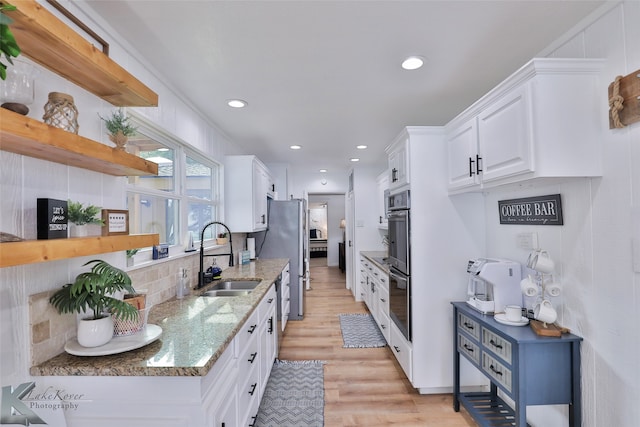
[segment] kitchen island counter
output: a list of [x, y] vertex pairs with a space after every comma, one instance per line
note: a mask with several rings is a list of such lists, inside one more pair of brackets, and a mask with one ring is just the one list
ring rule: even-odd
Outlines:
[[76, 356], [65, 353], [60, 354], [30, 369], [30, 374], [36, 376], [205, 376], [210, 370], [235, 336], [240, 328], [252, 313], [288, 262], [287, 258], [256, 261], [243, 265], [228, 268], [222, 272], [222, 280], [232, 280], [260, 279], [260, 284], [247, 296], [227, 297], [200, 297], [199, 295], [218, 282], [214, 282], [201, 289], [192, 290], [190, 294], [182, 299], [172, 299], [152, 307], [149, 314], [148, 323], [160, 326], [163, 332], [158, 340], [138, 349], [106, 356]]

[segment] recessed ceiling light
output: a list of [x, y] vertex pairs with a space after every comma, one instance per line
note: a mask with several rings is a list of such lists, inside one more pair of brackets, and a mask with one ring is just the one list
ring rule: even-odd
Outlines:
[[327, 169], [320, 169], [319, 172], [322, 173], [326, 173], [327, 171]]
[[417, 56], [411, 56], [407, 58], [402, 62], [402, 68], [406, 70], [414, 70], [419, 68], [423, 66], [424, 62], [424, 58]]
[[233, 108], [242, 108], [248, 105], [248, 104], [246, 101], [238, 99], [232, 99], [227, 101], [228, 106], [232, 107]]
[[350, 161], [353, 162], [357, 162], [361, 159], [357, 158], [351, 158]]
[[360, 150], [366, 149], [367, 147], [367, 145], [357, 145], [356, 148]]
[[163, 152], [169, 151], [169, 149], [167, 148], [158, 148], [158, 150], [156, 151]]
[[292, 145], [291, 144], [290, 149], [294, 150], [298, 150], [302, 148], [302, 146], [298, 145]]

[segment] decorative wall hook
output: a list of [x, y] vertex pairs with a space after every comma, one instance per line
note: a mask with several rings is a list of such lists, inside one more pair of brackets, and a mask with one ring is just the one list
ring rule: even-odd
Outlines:
[[609, 85], [608, 90], [609, 114], [610, 129], [618, 128], [622, 128], [633, 123], [640, 121], [640, 69], [625, 76], [617, 76], [614, 81]]

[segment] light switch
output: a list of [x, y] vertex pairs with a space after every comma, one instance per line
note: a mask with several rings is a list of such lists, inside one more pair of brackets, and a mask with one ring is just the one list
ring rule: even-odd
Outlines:
[[528, 250], [539, 249], [538, 242], [538, 237], [536, 232], [532, 232], [530, 233], [519, 233], [517, 236], [517, 247]]

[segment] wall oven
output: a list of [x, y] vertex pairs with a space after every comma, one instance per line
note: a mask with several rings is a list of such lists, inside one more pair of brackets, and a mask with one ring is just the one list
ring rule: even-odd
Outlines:
[[388, 229], [389, 251], [388, 261], [390, 265], [389, 286], [390, 317], [408, 341], [411, 341], [411, 292], [410, 261], [410, 194], [408, 189], [388, 195]]
[[409, 189], [398, 193], [390, 194], [388, 198], [389, 202], [388, 223], [389, 256], [388, 262], [399, 271], [410, 276], [410, 209]]
[[411, 281], [410, 276], [406, 275], [391, 267], [389, 275], [389, 312], [392, 320], [408, 341], [411, 341]]

